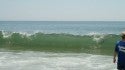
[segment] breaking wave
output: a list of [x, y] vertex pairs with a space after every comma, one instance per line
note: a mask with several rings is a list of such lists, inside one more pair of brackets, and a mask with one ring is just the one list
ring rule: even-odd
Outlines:
[[47, 34], [39, 32], [32, 34], [25, 33], [11, 32], [0, 31], [0, 47], [3, 48], [13, 50], [31, 50], [38, 51], [55, 52], [76, 52], [80, 53], [84, 52], [84, 53], [101, 54], [112, 55], [113, 49], [114, 51], [114, 46], [116, 42], [116, 41], [120, 39], [119, 35], [111, 34], [99, 34], [97, 33], [85, 35], [75, 35], [63, 33], [57, 34], [55, 33]]

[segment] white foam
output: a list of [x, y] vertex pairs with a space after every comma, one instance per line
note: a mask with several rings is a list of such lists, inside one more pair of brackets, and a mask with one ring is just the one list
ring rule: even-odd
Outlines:
[[53, 53], [37, 52], [17, 52], [19, 53], [13, 52], [0, 52], [0, 70], [116, 70], [116, 64], [113, 64], [112, 61], [112, 56], [93, 55], [89, 54], [79, 53]]
[[105, 35], [94, 35], [93, 37], [93, 41], [96, 41], [98, 43], [102, 41], [104, 39]]

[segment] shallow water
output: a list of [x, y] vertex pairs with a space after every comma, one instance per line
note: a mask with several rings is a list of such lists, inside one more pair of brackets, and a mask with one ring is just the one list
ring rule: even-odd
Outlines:
[[113, 64], [112, 61], [112, 56], [96, 55], [81, 53], [54, 53], [38, 52], [27, 51], [23, 52], [9, 52], [1, 51], [0, 54], [0, 70], [116, 70], [116, 64]]

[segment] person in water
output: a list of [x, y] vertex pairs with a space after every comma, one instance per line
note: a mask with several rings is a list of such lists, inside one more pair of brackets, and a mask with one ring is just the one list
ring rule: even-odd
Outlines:
[[117, 64], [117, 69], [120, 70], [125, 70], [125, 32], [122, 32], [121, 36], [122, 38], [122, 40], [118, 41], [115, 46], [114, 55], [113, 62], [116, 63], [116, 58], [118, 55]]

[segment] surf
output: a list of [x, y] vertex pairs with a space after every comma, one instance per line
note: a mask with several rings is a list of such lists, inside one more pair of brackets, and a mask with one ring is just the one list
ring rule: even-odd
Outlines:
[[45, 70], [116, 70], [116, 64], [113, 64], [112, 61], [112, 56], [96, 55], [81, 53], [56, 53], [42, 52], [26, 51], [17, 52], [11, 51], [3, 50], [1, 51], [0, 49], [0, 69], [3, 70], [24, 70], [22, 69], [27, 70], [42, 70], [40, 69]]
[[10, 34], [7, 36], [6, 37], [2, 31], [0, 31], [0, 47], [5, 49], [14, 50], [22, 50], [26, 51], [24, 50], [40, 51], [57, 52], [64, 52], [85, 53], [97, 54], [106, 55], [112, 55], [112, 53], [114, 49], [114, 44], [115, 44], [117, 40], [119, 40], [120, 35], [110, 34], [101, 34], [85, 35], [75, 35], [63, 33], [61, 34], [51, 33], [53, 34], [45, 34], [40, 32], [30, 35], [28, 35], [20, 33], [15, 32]]

